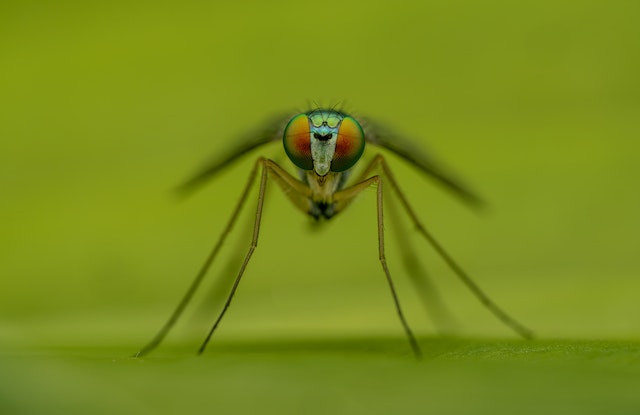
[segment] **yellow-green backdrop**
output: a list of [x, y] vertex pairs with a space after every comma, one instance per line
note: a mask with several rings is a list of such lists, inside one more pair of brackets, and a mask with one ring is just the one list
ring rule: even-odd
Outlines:
[[[206, 357], [190, 359], [208, 329], [249, 242], [254, 200], [250, 202], [199, 296], [158, 353], [172, 363], [157, 369], [152, 354], [145, 369], [160, 371], [139, 375], [137, 363], [125, 359], [154, 333], [169, 314], [226, 223], [255, 157], [266, 154], [291, 169], [279, 144], [269, 145], [233, 165], [188, 199], [175, 198], [174, 187], [271, 115], [334, 105], [392, 126], [445, 164], [488, 201], [484, 210], [473, 211], [396, 157], [389, 157], [392, 168], [426, 225], [495, 301], [535, 331], [545, 351], [545, 341], [573, 341], [550, 360], [563, 368], [568, 384], [585, 377], [564, 364], [587, 341], [625, 341], [620, 359], [640, 373], [636, 349], [640, 332], [639, 197], [638, 128], [640, 117], [640, 6], [634, 1], [427, 1], [405, 2], [197, 2], [7, 2], [0, 5], [0, 334], [8, 391], [0, 402], [15, 412], [162, 411], [181, 407], [180, 383], [191, 385], [185, 405], [194, 408], [259, 408], [261, 398], [274, 405], [261, 410], [387, 413], [392, 410], [465, 413], [467, 403], [447, 401], [439, 391], [422, 400], [420, 385], [445, 391], [467, 379], [460, 393], [479, 398], [470, 407], [497, 413], [503, 379], [518, 373], [508, 361], [483, 378], [482, 357], [500, 355], [502, 348], [491, 339], [516, 339], [454, 277], [393, 204], [387, 215], [389, 263], [409, 320], [428, 356], [467, 344], [444, 338], [489, 339], [461, 359], [414, 367], [377, 258], [374, 191], [366, 192], [356, 204], [315, 233], [273, 185], [269, 187], [260, 242], [237, 296]], [[451, 315], [429, 318], [409, 279], [398, 240], [412, 245]], [[602, 372], [587, 372], [595, 381], [582, 386], [591, 393], [579, 411], [635, 407], [630, 384], [614, 367], [610, 389], [595, 382]], [[405, 380], [396, 396], [365, 385], [378, 372]], [[553, 396], [545, 410], [569, 408], [584, 396], [556, 394], [564, 381], [539, 393]], [[140, 376], [146, 395], [124, 393], [112, 384]], [[530, 407], [529, 384], [513, 391], [512, 408]], [[224, 399], [207, 399], [209, 376], [227, 387]], [[319, 379], [300, 391], [294, 381], [302, 372]], [[284, 394], [260, 395], [242, 402], [251, 391], [269, 386]], [[333, 368], [349, 367], [344, 384], [332, 382]], [[535, 367], [532, 378], [544, 385], [552, 375]], [[33, 390], [42, 395], [43, 407], [29, 399]], [[519, 344], [522, 354], [539, 343]]]

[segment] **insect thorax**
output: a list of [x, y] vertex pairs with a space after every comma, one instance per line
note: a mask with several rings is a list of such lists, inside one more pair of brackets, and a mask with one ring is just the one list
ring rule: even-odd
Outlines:
[[308, 214], [316, 219], [324, 218], [329, 219], [339, 212], [337, 212], [333, 197], [334, 193], [338, 191], [343, 187], [348, 174], [340, 172], [330, 172], [324, 176], [320, 176], [313, 171], [306, 171], [303, 178], [311, 190], [311, 196], [309, 200], [310, 206]]

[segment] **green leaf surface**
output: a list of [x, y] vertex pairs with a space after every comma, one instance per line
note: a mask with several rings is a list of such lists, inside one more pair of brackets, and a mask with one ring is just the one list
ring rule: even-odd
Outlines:
[[109, 348], [45, 349], [2, 355], [2, 413], [48, 413], [52, 414], [113, 413], [163, 414], [208, 411], [217, 413], [314, 414], [386, 414], [390, 413], [489, 414], [567, 414], [633, 414], [640, 406], [640, 343], [607, 341], [518, 341], [445, 339], [422, 338], [425, 356], [420, 362], [413, 358], [404, 340], [372, 338], [347, 341], [312, 340], [279, 342], [232, 342], [214, 346], [200, 357], [186, 347], [178, 347], [141, 359], [126, 357], [130, 350]]

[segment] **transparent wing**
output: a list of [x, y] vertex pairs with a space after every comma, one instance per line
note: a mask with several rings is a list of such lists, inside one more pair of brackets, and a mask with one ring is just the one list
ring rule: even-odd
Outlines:
[[395, 154], [434, 179], [450, 191], [467, 203], [475, 207], [480, 207], [484, 205], [484, 201], [445, 168], [430, 157], [421, 149], [409, 140], [403, 137], [390, 132], [379, 125], [371, 122], [370, 120], [363, 120], [363, 126], [367, 142], [385, 149]]
[[214, 158], [199, 171], [183, 183], [176, 188], [179, 194], [187, 194], [196, 190], [219, 172], [255, 149], [266, 144], [282, 139], [283, 131], [288, 120], [288, 116], [284, 115], [278, 117], [274, 117], [262, 127], [238, 139], [234, 140], [234, 145], [224, 153], [224, 156]]

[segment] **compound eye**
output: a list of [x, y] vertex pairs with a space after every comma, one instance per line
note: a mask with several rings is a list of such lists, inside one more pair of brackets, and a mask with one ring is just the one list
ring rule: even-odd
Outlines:
[[284, 149], [287, 155], [296, 166], [304, 170], [313, 170], [313, 161], [311, 153], [310, 130], [309, 119], [306, 114], [299, 114], [291, 119], [284, 130], [283, 141]]
[[360, 159], [364, 151], [365, 145], [365, 137], [363, 129], [357, 121], [352, 117], [346, 116], [342, 121], [339, 128], [334, 157], [331, 166], [331, 170], [335, 172], [341, 172], [349, 169]]

